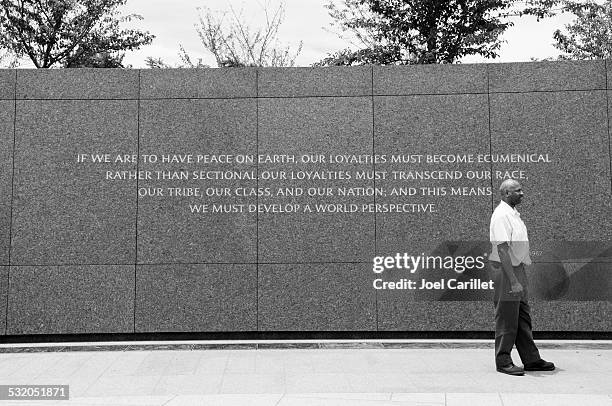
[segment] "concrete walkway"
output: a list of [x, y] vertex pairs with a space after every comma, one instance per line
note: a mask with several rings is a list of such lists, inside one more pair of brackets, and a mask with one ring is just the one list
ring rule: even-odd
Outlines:
[[235, 349], [230, 344], [224, 349], [150, 349], [146, 346], [128, 350], [118, 347], [114, 350], [102, 350], [80, 346], [71, 351], [59, 346], [57, 352], [47, 349], [42, 352], [8, 352], [12, 346], [0, 345], [0, 384], [57, 384], [70, 385], [70, 401], [0, 401], [1, 405], [154, 405], [159, 406], [218, 405], [277, 406], [302, 405], [314, 406], [323, 405], [371, 406], [394, 405], [471, 405], [555, 405], [612, 405], [612, 342], [596, 342], [592, 345], [553, 344], [540, 346], [543, 357], [556, 363], [559, 369], [553, 372], [529, 373], [522, 377], [511, 377], [494, 371], [491, 343], [471, 346], [461, 345], [431, 345], [426, 348], [415, 348], [409, 344], [386, 348], [373, 345], [348, 343], [337, 348]]

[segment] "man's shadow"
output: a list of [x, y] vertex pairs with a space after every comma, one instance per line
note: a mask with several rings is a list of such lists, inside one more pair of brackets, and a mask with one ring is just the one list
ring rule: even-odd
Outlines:
[[560, 372], [565, 371], [564, 369], [557, 367], [552, 371], [525, 371], [525, 375], [536, 377], [539, 377], [537, 378], [555, 375]]

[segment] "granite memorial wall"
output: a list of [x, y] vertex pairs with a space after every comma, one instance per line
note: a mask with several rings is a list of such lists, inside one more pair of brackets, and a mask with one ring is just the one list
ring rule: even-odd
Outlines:
[[[202, 332], [352, 331], [356, 332], [419, 331], [491, 331], [494, 323], [490, 289], [435, 288], [435, 281], [488, 280], [485, 268], [477, 266], [465, 273], [444, 267], [401, 269], [398, 255], [478, 258], [486, 257], [490, 213], [499, 201], [498, 188], [503, 179], [514, 176], [522, 182], [526, 197], [519, 209], [529, 229], [533, 262], [529, 272], [535, 331], [607, 332], [611, 331], [612, 215], [610, 112], [612, 64], [605, 61], [388, 67], [161, 70], [0, 70], [0, 335], [103, 333]], [[431, 282], [428, 288], [399, 288], [405, 278]], [[383, 272], [372, 266], [391, 257]]]

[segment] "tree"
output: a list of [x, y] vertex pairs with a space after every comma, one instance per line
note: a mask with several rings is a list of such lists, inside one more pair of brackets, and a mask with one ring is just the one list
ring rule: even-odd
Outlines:
[[37, 68], [49, 68], [56, 65], [67, 67], [81, 67], [85, 66], [104, 67], [122, 67], [123, 51], [136, 49], [151, 42], [154, 36], [146, 32], [120, 28], [119, 23], [142, 18], [136, 15], [120, 16], [116, 8], [125, 4], [128, 0], [0, 0], [0, 47], [4, 47], [19, 56], [27, 56]]
[[[301, 41], [296, 51], [292, 51], [291, 47], [281, 45], [278, 39], [278, 31], [284, 19], [285, 10], [284, 4], [280, 3], [278, 8], [272, 14], [266, 6], [262, 7], [265, 19], [264, 26], [256, 29], [251, 28], [244, 18], [241, 11], [237, 13], [231, 6], [229, 12], [217, 13], [208, 8], [199, 9], [200, 13], [199, 22], [196, 26], [196, 30], [205, 49], [213, 54], [218, 67], [263, 66], [294, 66], [295, 60], [300, 53], [302, 46]], [[203, 66], [201, 58], [195, 63], [182, 47], [180, 55], [185, 67], [199, 67]]]
[[182, 62], [174, 66], [167, 63], [161, 58], [147, 57], [145, 63], [149, 68], [154, 69], [182, 68], [209, 68], [210, 66], [203, 63], [202, 58], [199, 58], [194, 62], [188, 54], [182, 45], [180, 47], [179, 57]]
[[92, 67], [95, 68], [126, 68], [123, 64], [124, 53], [96, 52], [93, 50], [87, 50], [81, 54], [81, 56], [76, 59], [72, 60], [68, 63], [64, 63], [63, 67], [70, 68]]
[[574, 59], [578, 60], [601, 59], [607, 59], [612, 57], [612, 0], [607, 0], [602, 4], [598, 4], [594, 2], [581, 3], [573, 1], [565, 1], [564, 9], [576, 15], [576, 19], [572, 23], [565, 26], [566, 31], [568, 32], [564, 33], [560, 30], [556, 30], [553, 36], [556, 42], [554, 46], [562, 51], [564, 54], [560, 55], [558, 59]]
[[342, 0], [342, 6], [338, 6], [334, 0], [330, 0], [326, 6], [337, 27], [353, 38], [352, 45], [359, 50], [345, 49], [329, 55], [314, 66], [373, 64], [408, 64], [453, 63], [467, 55], [479, 55], [489, 58], [495, 58], [502, 42], [500, 36], [512, 23], [506, 20], [508, 16], [528, 14], [541, 18], [552, 15], [551, 8], [559, 0], [529, 0], [521, 2], [525, 6], [521, 8], [515, 7], [517, 2], [510, 0]]

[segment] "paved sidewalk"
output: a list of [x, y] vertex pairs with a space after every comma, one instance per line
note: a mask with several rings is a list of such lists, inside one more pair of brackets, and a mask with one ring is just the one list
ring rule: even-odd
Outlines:
[[529, 373], [522, 377], [513, 377], [494, 372], [491, 344], [450, 346], [446, 344], [423, 346], [397, 345], [392, 348], [363, 344], [336, 345], [330, 348], [236, 349], [230, 345], [222, 349], [146, 349], [150, 347], [110, 350], [88, 350], [87, 346], [68, 351], [64, 347], [58, 347], [58, 351], [30, 352], [0, 352], [0, 384], [70, 384], [70, 401], [0, 401], [1, 405], [154, 405], [158, 406], [219, 405], [276, 406], [305, 405], [309, 406], [328, 405], [366, 406], [435, 405], [521, 405], [612, 405], [612, 342], [599, 342], [592, 345], [543, 345], [541, 352], [544, 358], [555, 362], [559, 368], [552, 372]]

